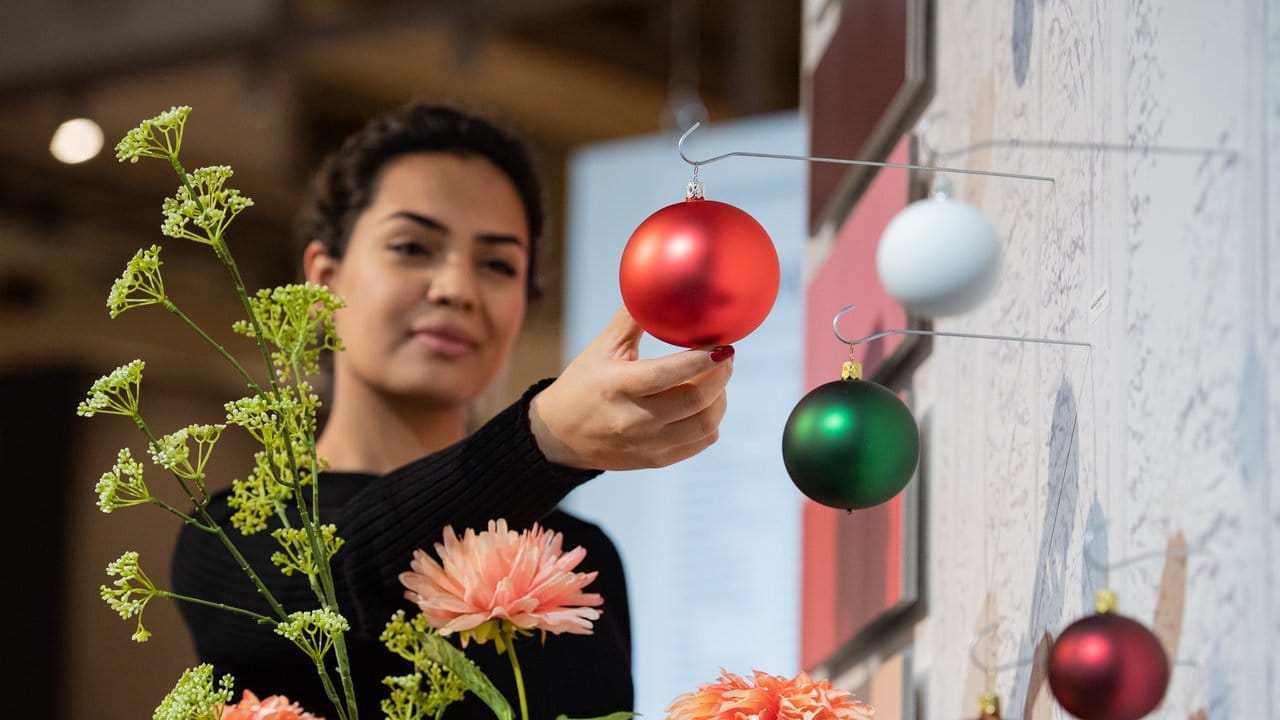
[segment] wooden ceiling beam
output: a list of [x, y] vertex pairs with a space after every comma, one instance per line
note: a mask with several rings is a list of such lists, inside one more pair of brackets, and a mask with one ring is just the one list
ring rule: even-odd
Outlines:
[[[297, 59], [305, 77], [323, 78], [325, 83], [347, 87], [364, 96], [382, 98], [392, 105], [419, 97], [458, 102], [511, 118], [518, 118], [526, 133], [564, 145], [657, 131], [669, 97], [666, 81], [604, 64], [584, 65], [582, 58], [513, 37], [490, 33], [467, 37], [444, 25], [416, 27], [367, 38], [347, 38], [304, 53]], [[704, 99], [713, 118], [725, 114], [724, 102]]]

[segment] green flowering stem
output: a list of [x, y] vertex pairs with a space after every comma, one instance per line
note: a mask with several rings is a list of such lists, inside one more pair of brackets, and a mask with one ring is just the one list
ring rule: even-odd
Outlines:
[[275, 632], [291, 641], [313, 660], [329, 698], [343, 720], [354, 717], [355, 712], [353, 704], [348, 700], [350, 707], [344, 710], [323, 662], [324, 657], [334, 645], [350, 628], [348, 621], [334, 610], [326, 608], [321, 610], [295, 612], [284, 621], [276, 625]]
[[178, 308], [175, 304], [166, 297], [160, 303], [169, 311], [177, 316], [210, 345], [222, 355], [247, 382], [250, 388], [259, 394], [263, 394], [263, 389], [234, 356], [229, 353], [223, 346], [203, 331], [203, 329]]
[[261, 624], [274, 625], [277, 621], [270, 617], [242, 608], [214, 602], [163, 590], [156, 590], [155, 595], [162, 598], [186, 602], [235, 613], [246, 616]]
[[[205, 231], [218, 258], [230, 273], [243, 306], [255, 330], [258, 345], [269, 374], [269, 383], [273, 391], [277, 389], [274, 368], [262, 334], [258, 318], [250, 303], [247, 290], [237, 266], [221, 234], [221, 226], [218, 232]], [[177, 152], [169, 154], [168, 160], [191, 197], [202, 213], [206, 210], [200, 195], [192, 185], [188, 175], [178, 158]]]
[[[340, 720], [358, 720], [355, 713], [354, 703], [349, 701], [345, 711], [327, 670], [321, 660], [315, 658], [315, 665], [329, 700], [338, 712]], [[347, 698], [352, 698], [349, 683], [344, 683], [344, 689], [347, 693]], [[340, 663], [339, 668], [340, 674], [345, 666]]]
[[[237, 265], [224, 240], [219, 235], [212, 238], [215, 251], [218, 257], [230, 273], [245, 311], [254, 329], [255, 338], [267, 370], [269, 383], [272, 391], [278, 391], [276, 374], [261, 327], [259, 319], [250, 302], [249, 295]], [[290, 457], [291, 465], [295, 464]]]
[[200, 518], [212, 528], [214, 533], [232, 555], [236, 563], [246, 574], [259, 592], [269, 604], [278, 617], [286, 618], [288, 613], [275, 598], [232, 542], [225, 532], [207, 512], [202, 506], [199, 510]]
[[[163, 447], [154, 434], [150, 431], [149, 427], [143, 419], [140, 414], [136, 413], [129, 415], [135, 424], [143, 433], [151, 447], [158, 450]], [[184, 493], [196, 508], [202, 508], [207, 499], [207, 495], [202, 494], [201, 499], [197, 499], [195, 494], [186, 483], [185, 479], [177, 473], [173, 473], [174, 476]]]
[[[337, 605], [330, 562], [323, 546], [317, 520], [313, 520], [309, 512], [300, 486], [294, 486], [295, 498], [304, 528], [312, 544], [312, 551], [318, 571], [316, 575], [308, 575], [313, 589], [320, 598], [323, 605], [336, 611]], [[354, 684], [350, 671], [350, 662], [345, 641], [345, 634], [339, 633], [334, 639], [334, 650], [351, 720], [358, 720], [358, 709], [356, 705]], [[289, 460], [293, 463], [292, 448], [289, 449]], [[315, 452], [314, 438], [311, 443], [313, 457]], [[318, 487], [313, 487], [313, 496], [318, 493]], [[333, 704], [341, 709], [336, 699]], [[319, 575], [319, 588], [315, 581]]]
[[522, 720], [529, 720], [526, 695], [522, 674], [515, 650], [515, 632], [513, 627], [504, 622], [502, 632], [505, 637], [506, 643], [505, 653], [509, 657], [517, 688]]
[[[288, 614], [272, 594], [220, 526], [207, 512], [205, 499], [198, 500], [180, 476], [175, 473], [174, 476], [195, 507], [205, 528], [213, 532], [232, 555], [238, 565], [247, 575], [275, 613], [281, 618], [287, 618]], [[132, 415], [133, 419], [152, 445], [159, 446], [158, 441], [145, 422], [139, 415]]]
[[[233, 190], [223, 190], [222, 183], [230, 174], [230, 168], [218, 167], [198, 170], [189, 176], [178, 157], [188, 107], [183, 106], [145, 122], [117, 145], [117, 158], [135, 161], [141, 156], [167, 159], [183, 186], [172, 202], [166, 200], [164, 234], [210, 245], [231, 276], [267, 370], [267, 382], [259, 385], [236, 360], [165, 298], [157, 300], [184, 321], [232, 363], [264, 404], [283, 400], [283, 380], [267, 346], [268, 337], [263, 331], [264, 320], [255, 310], [240, 271], [223, 236], [226, 227], [239, 211], [253, 203]], [[310, 509], [302, 493], [297, 455], [302, 449], [294, 447], [294, 433], [305, 433], [312, 460], [312, 481], [317, 477], [314, 430], [305, 423], [293, 429], [284, 419], [270, 440], [283, 440], [284, 463], [277, 464], [278, 456], [271, 458], [270, 472], [279, 482], [285, 473], [297, 504], [303, 529], [307, 534], [318, 571], [307, 576], [323, 608], [320, 612], [334, 615], [345, 624], [338, 611], [331, 566], [320, 536], [318, 502], [314, 495]], [[207, 509], [208, 495], [199, 479], [199, 500], [178, 471], [173, 474], [193, 504], [198, 520], [189, 517], [188, 522], [215, 534], [282, 621], [277, 630], [295, 620], [272, 595]], [[340, 705], [331, 679], [322, 664], [328, 648], [311, 652], [327, 693], [343, 720], [356, 720], [358, 714], [345, 641], [345, 632], [329, 632], [346, 698], [346, 712]], [[157, 455], [167, 450], [175, 458], [174, 448], [162, 446], [147, 429], [136, 408], [136, 397], [128, 396], [119, 403], [148, 438]], [[93, 396], [82, 414], [113, 411], [113, 398]], [[202, 230], [203, 238], [185, 228], [189, 219]], [[149, 300], [163, 294], [149, 291], [150, 286], [141, 289]], [[278, 452], [280, 447], [264, 442], [268, 453]], [[295, 367], [299, 360], [296, 352], [286, 352]], [[194, 598], [182, 599], [220, 607]], [[307, 402], [299, 386], [301, 402]]]
[[207, 529], [204, 525], [194, 518], [186, 514], [159, 498], [153, 497], [148, 501], [152, 504], [182, 519], [185, 524], [189, 524], [201, 529]]

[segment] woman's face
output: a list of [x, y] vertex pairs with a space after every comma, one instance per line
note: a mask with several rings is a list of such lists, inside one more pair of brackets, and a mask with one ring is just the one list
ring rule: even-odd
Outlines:
[[509, 356], [525, 314], [530, 245], [525, 207], [509, 178], [486, 158], [420, 152], [391, 159], [381, 170], [373, 199], [354, 224], [343, 259], [334, 259], [314, 242], [306, 256], [307, 280], [324, 284], [347, 301], [335, 317], [336, 328], [347, 349], [335, 355], [335, 382], [360, 384], [376, 393], [453, 406], [468, 402], [487, 389]]

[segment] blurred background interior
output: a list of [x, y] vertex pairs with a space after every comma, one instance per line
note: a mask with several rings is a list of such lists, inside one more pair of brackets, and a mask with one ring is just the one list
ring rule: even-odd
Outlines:
[[[879, 287], [869, 255], [887, 221], [921, 193], [900, 171], [879, 174], [862, 199], [856, 173], [834, 174], [844, 189], [797, 163], [720, 163], [703, 175], [720, 199], [734, 183], [753, 186], [752, 213], [787, 204], [795, 230], [771, 233], [784, 258], [783, 290], [765, 331], [740, 344], [722, 443], [631, 488], [647, 497], [602, 524], [630, 549], [706, 583], [640, 582], [687, 622], [638, 633], [637, 644], [674, 640], [672, 655], [702, 664], [640, 710], [653, 720], [671, 698], [726, 670], [797, 671], [730, 655], [730, 644], [789, 653], [876, 705], [885, 720], [972, 717], [980, 691], [999, 690], [1012, 717], [1042, 720], [1067, 716], [1053, 701], [1042, 666], [1026, 661], [1091, 607], [1093, 591], [1111, 583], [1131, 615], [1156, 626], [1176, 663], [1160, 718], [1280, 718], [1280, 642], [1280, 382], [1280, 181], [1280, 13], [1274, 0], [1104, 2], [1095, 0], [0, 0], [0, 455], [8, 471], [0, 518], [8, 571], [4, 713], [15, 717], [145, 719], [195, 657], [173, 603], [153, 602], [145, 615], [154, 639], [141, 647], [98, 596], [105, 565], [130, 548], [163, 587], [177, 524], [163, 512], [100, 513], [92, 487], [122, 446], [139, 447], [137, 430], [120, 418], [80, 419], [73, 412], [92, 380], [133, 358], [145, 358], [147, 421], [165, 429], [218, 420], [242, 383], [178, 322], [154, 307], [109, 320], [104, 299], [135, 249], [162, 242], [160, 203], [177, 185], [164, 163], [117, 164], [111, 147], [129, 128], [175, 104], [194, 107], [182, 151], [187, 168], [228, 163], [255, 207], [238, 218], [229, 240], [251, 288], [294, 281], [300, 245], [293, 232], [299, 202], [322, 156], [368, 117], [416, 98], [452, 103], [514, 125], [540, 153], [552, 219], [541, 270], [547, 296], [532, 308], [513, 367], [480, 414], [494, 411], [536, 379], [554, 374], [615, 285], [616, 257], [607, 255], [645, 215], [680, 198], [689, 171], [675, 155], [675, 128], [709, 118], [692, 154], [750, 150], [886, 159], [923, 116], [941, 165], [1055, 176], [1054, 184], [953, 176], [955, 195], [983, 211], [1003, 239], [1000, 283], [980, 309], [931, 320], [935, 329], [1088, 340], [1093, 350], [942, 341], [924, 344], [884, 382], [905, 393], [923, 432], [919, 476], [895, 501], [855, 515], [802, 503], [776, 452], [781, 423], [802, 388], [832, 379], [848, 350], [830, 337], [830, 317], [851, 301], [863, 306], [843, 323], [898, 322], [900, 307]], [[165, 244], [165, 289], [202, 327], [226, 329], [238, 305], [222, 270], [201, 245]], [[102, 151], [76, 164], [56, 160], [49, 145], [60, 124], [90, 118], [104, 135]], [[225, 436], [206, 474], [223, 485], [243, 473], [252, 448], [239, 436]], [[744, 623], [724, 611], [780, 598], [792, 608]], [[580, 242], [583, 205], [617, 224]], [[672, 161], [670, 182], [627, 170]], [[581, 282], [583, 247], [595, 253], [593, 285]], [[769, 640], [772, 632], [800, 628], [802, 643]], [[909, 32], [893, 35], [883, 20], [894, 13]], [[665, 605], [633, 600], [635, 618]], [[742, 565], [729, 565], [724, 547], [747, 552]], [[610, 487], [612, 472], [572, 496]], [[1196, 553], [1164, 554], [1179, 539]], [[224, 330], [235, 352], [254, 353]], [[656, 686], [638, 671], [640, 694]]]
[[[723, 120], [798, 106], [800, 0], [220, 0], [216, 3], [191, 0], [45, 0], [30, 3], [6, 2], [0, 30], [0, 383], [10, 404], [0, 424], [0, 450], [20, 475], [3, 510], [6, 541], [34, 551], [18, 554], [11, 571], [29, 591], [6, 594], [6, 614], [15, 621], [10, 648], [24, 647], [23, 671], [8, 674], [9, 696], [34, 697], [43, 717], [145, 718], [194, 656], [171, 603], [153, 603], [146, 617], [156, 639], [140, 648], [127, 640], [130, 632], [97, 597], [103, 567], [129, 543], [162, 586], [176, 526], [162, 513], [107, 518], [94, 507], [89, 488], [120, 447], [136, 441], [126, 423], [86, 422], [71, 412], [89, 381], [134, 357], [147, 358], [149, 408], [161, 426], [219, 417], [221, 402], [241, 389], [210, 352], [162, 314], [107, 319], [105, 291], [137, 248], [161, 242], [159, 202], [175, 189], [174, 176], [162, 163], [118, 164], [113, 144], [141, 120], [180, 103], [194, 108], [183, 150], [186, 168], [229, 163], [237, 186], [257, 204], [237, 221], [230, 241], [251, 288], [293, 281], [300, 247], [293, 230], [300, 199], [321, 157], [370, 116], [416, 98], [456, 104], [506, 122], [525, 136], [540, 154], [552, 219], [541, 272], [547, 295], [532, 311], [499, 403], [560, 368], [561, 254], [566, 159], [575, 146], [672, 128], [694, 119]], [[188, 314], [208, 328], [226, 327], [236, 306], [222, 271], [198, 245], [172, 243], [165, 248], [166, 287]], [[92, 119], [105, 139], [100, 152], [72, 164], [55, 158], [50, 144], [61, 123], [76, 118]], [[209, 474], [230, 481], [242, 468], [224, 463]], [[248, 457], [249, 448], [227, 448], [220, 456]]]

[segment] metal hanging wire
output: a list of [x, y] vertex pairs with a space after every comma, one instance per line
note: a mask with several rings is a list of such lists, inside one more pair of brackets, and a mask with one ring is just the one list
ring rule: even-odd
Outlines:
[[856, 308], [857, 304], [850, 304], [836, 313], [832, 322], [832, 328], [837, 340], [851, 347], [892, 335], [938, 336], [1049, 344], [1093, 348], [1090, 342], [1051, 338], [965, 333], [928, 330], [894, 329], [881, 331], [858, 339], [847, 339], [839, 331], [839, 321], [844, 315]]
[[684, 143], [702, 123], [696, 121], [678, 139], [678, 150], [682, 159], [693, 167], [695, 174], [701, 166], [732, 157], [749, 157], [793, 160], [874, 167], [929, 171], [939, 173], [950, 173], [989, 176], [1048, 182], [1056, 184], [1056, 178], [1049, 176], [927, 165], [833, 158], [760, 152], [734, 151], [695, 161], [687, 155], [684, 149]]

